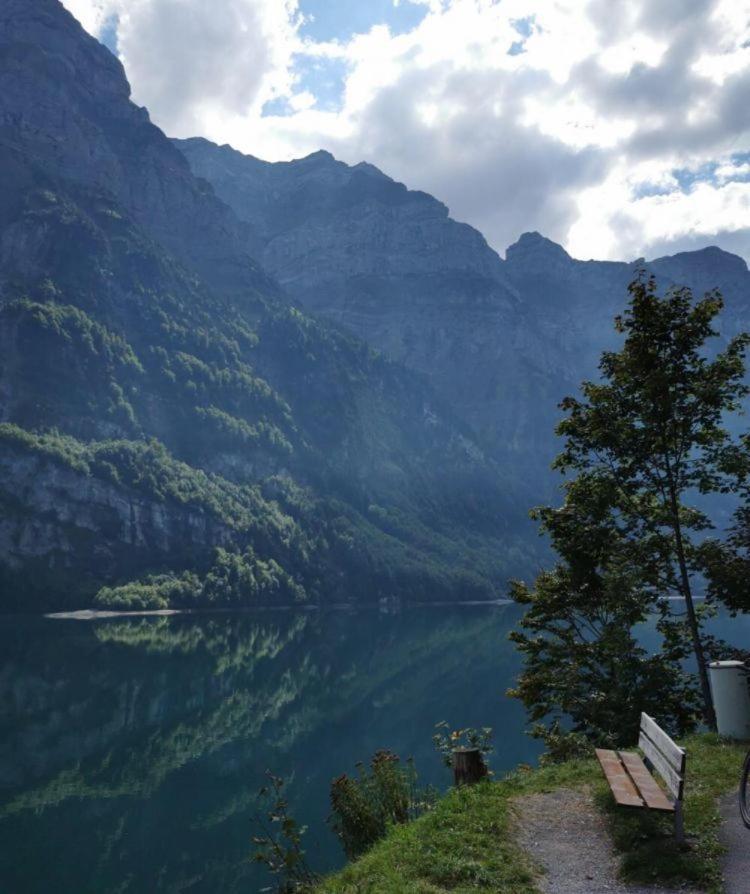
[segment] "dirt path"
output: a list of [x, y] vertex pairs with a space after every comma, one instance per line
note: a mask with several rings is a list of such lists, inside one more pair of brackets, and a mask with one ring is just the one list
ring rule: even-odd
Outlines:
[[[561, 789], [552, 792], [524, 797], [514, 802], [518, 817], [519, 843], [529, 852], [544, 871], [539, 880], [539, 889], [546, 894], [699, 894], [685, 889], [672, 889], [627, 885], [617, 878], [618, 860], [613, 850], [605, 819], [596, 808], [588, 791]], [[747, 882], [741, 894], [748, 894]]]
[[746, 829], [740, 818], [739, 813], [736, 793], [732, 792], [721, 798], [719, 806], [723, 822], [720, 835], [721, 842], [729, 849], [722, 859], [722, 866], [725, 882], [725, 894], [747, 894], [750, 889], [750, 830]]

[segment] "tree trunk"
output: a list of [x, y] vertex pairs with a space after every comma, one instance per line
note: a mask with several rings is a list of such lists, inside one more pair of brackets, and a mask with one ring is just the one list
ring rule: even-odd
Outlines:
[[478, 748], [468, 748], [464, 749], [454, 749], [453, 754], [454, 783], [456, 786], [476, 783], [487, 776], [488, 771], [481, 752]]
[[692, 592], [684, 551], [678, 505], [674, 489], [670, 486], [670, 500], [672, 513], [676, 550], [680, 572], [681, 586], [686, 605], [687, 616], [695, 655], [697, 662], [706, 723], [712, 731], [716, 731], [716, 720], [709, 680], [706, 660], [694, 606]]
[[685, 590], [684, 594], [688, 619], [693, 645], [694, 652], [696, 657], [704, 706], [706, 723], [712, 731], [716, 731], [716, 720], [709, 680], [706, 660], [702, 642], [700, 636], [700, 631], [694, 607], [692, 594], [683, 558], [680, 562], [680, 570]]

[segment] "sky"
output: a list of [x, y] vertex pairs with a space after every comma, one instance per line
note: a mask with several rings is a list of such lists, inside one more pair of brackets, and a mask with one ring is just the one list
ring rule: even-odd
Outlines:
[[750, 259], [750, 0], [209, 0], [62, 0], [87, 29], [120, 56], [130, 80], [134, 99], [170, 137], [201, 136], [271, 161], [299, 158], [323, 147], [348, 164], [366, 160], [409, 187], [430, 192], [448, 205], [453, 217], [476, 226], [501, 254], [524, 231], [538, 230], [577, 257], [630, 260], [715, 244]]

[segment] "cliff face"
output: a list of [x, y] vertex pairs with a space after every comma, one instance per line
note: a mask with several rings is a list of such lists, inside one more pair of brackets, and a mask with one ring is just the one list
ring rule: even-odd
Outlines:
[[[178, 556], [187, 565], [191, 556], [207, 555], [215, 547], [231, 545], [233, 532], [219, 515], [199, 506], [186, 506], [141, 494], [104, 478], [72, 467], [52, 457], [28, 452], [16, 445], [0, 443], [0, 479], [2, 483], [0, 529], [0, 554], [3, 558], [0, 586], [5, 583], [3, 610], [22, 610], [32, 603], [47, 605], [46, 592], [67, 585], [74, 592], [94, 592], [103, 580], [111, 580], [126, 566], [134, 576], [156, 567], [173, 565]], [[76, 608], [76, 601], [68, 602], [62, 594], [49, 604]], [[82, 566], [81, 552], [87, 551], [89, 560]]]
[[[595, 377], [600, 352], [618, 344], [612, 323], [627, 301], [627, 288], [639, 263], [579, 261], [539, 233], [524, 233], [501, 260], [475, 229], [451, 220], [444, 205], [422, 193], [409, 191], [370, 165], [347, 166], [323, 151], [292, 162], [268, 163], [201, 139], [175, 141], [196, 174], [206, 178], [264, 245], [259, 256], [299, 304], [332, 319], [405, 364], [425, 374], [485, 445], [524, 479], [534, 482], [535, 499], [542, 499], [551, 480], [547, 467], [559, 448], [553, 436], [561, 397], [576, 390], [582, 378]], [[719, 286], [728, 301], [721, 326], [727, 336], [747, 327], [750, 279], [744, 260], [715, 248], [653, 260], [648, 265], [665, 288], [674, 283], [690, 285], [697, 293]]]
[[647, 261], [642, 259], [630, 263], [574, 260], [559, 246], [536, 233], [527, 233], [507, 249], [505, 271], [535, 315], [548, 341], [557, 343], [572, 374], [578, 377], [594, 375], [601, 350], [612, 348], [619, 342], [611, 321], [622, 310], [627, 300], [627, 286], [641, 267], [654, 274], [661, 288], [666, 289], [675, 285], [688, 285], [697, 296], [714, 289], [721, 290], [725, 304], [719, 323], [723, 335], [728, 337], [746, 329], [750, 323], [750, 271], [742, 258], [714, 247]]
[[[210, 282], [227, 287], [272, 289], [272, 281], [261, 272], [247, 250], [247, 231], [206, 185], [194, 179], [183, 157], [150, 121], [147, 110], [130, 103], [130, 90], [121, 62], [90, 36], [56, 0], [5, 0], [0, 11], [0, 124], [2, 139], [1, 185], [4, 193], [3, 209], [7, 215], [21, 201], [29, 182], [41, 176], [106, 193], [149, 235]], [[3, 269], [34, 260], [26, 255], [29, 239], [12, 251], [14, 233], [4, 235]]]
[[529, 397], [556, 404], [555, 392], [545, 384], [559, 380], [556, 352], [550, 352], [536, 319], [509, 278], [504, 263], [476, 229], [450, 219], [446, 206], [425, 193], [411, 191], [366, 163], [349, 167], [322, 151], [296, 161], [271, 164], [201, 139], [175, 141], [197, 175], [206, 178], [262, 243], [261, 260], [299, 305], [335, 321], [395, 359], [426, 375], [496, 456], [521, 458], [534, 448], [542, 426]]
[[[422, 599], [500, 594], [504, 578], [523, 566], [525, 537], [510, 520], [527, 501], [512, 499], [512, 486], [486, 457], [467, 426], [427, 383], [353, 338], [290, 307], [277, 282], [252, 258], [254, 224], [240, 221], [205, 181], [195, 178], [183, 156], [130, 100], [123, 69], [107, 50], [88, 37], [57, 0], [7, 0], [0, 12], [0, 447], [5, 451], [0, 493], [6, 512], [0, 549], [0, 605], [38, 606], [37, 596], [25, 603], [23, 580], [44, 579], [44, 606], [90, 598], [99, 584], [121, 582], [145, 572], [196, 572], [214, 601], [247, 601], [262, 593], [294, 592], [296, 598], [371, 599], [394, 594]], [[235, 555], [215, 563], [213, 548], [226, 545]], [[65, 582], [53, 573], [66, 568]]]

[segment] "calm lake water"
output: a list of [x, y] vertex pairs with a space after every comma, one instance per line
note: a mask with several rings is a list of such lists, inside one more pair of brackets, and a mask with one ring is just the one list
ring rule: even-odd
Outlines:
[[[375, 611], [229, 614], [97, 620], [0, 619], [0, 893], [5, 894], [103, 894], [107, 892], [257, 892], [268, 883], [265, 872], [251, 863], [257, 794], [267, 768], [290, 779], [288, 794], [298, 820], [311, 826], [305, 841], [315, 869], [323, 871], [342, 864], [339, 845], [326, 825], [329, 781], [382, 746], [414, 758], [422, 781], [446, 787], [450, 780], [431, 744], [434, 724], [444, 718], [454, 726], [493, 726], [497, 734], [492, 766], [499, 771], [536, 759], [539, 746], [525, 735], [521, 706], [503, 696], [518, 671], [518, 659], [506, 636], [521, 614], [516, 606], [413, 609], [390, 615]], [[746, 619], [716, 623], [717, 631], [738, 642], [750, 639], [750, 623]]]

